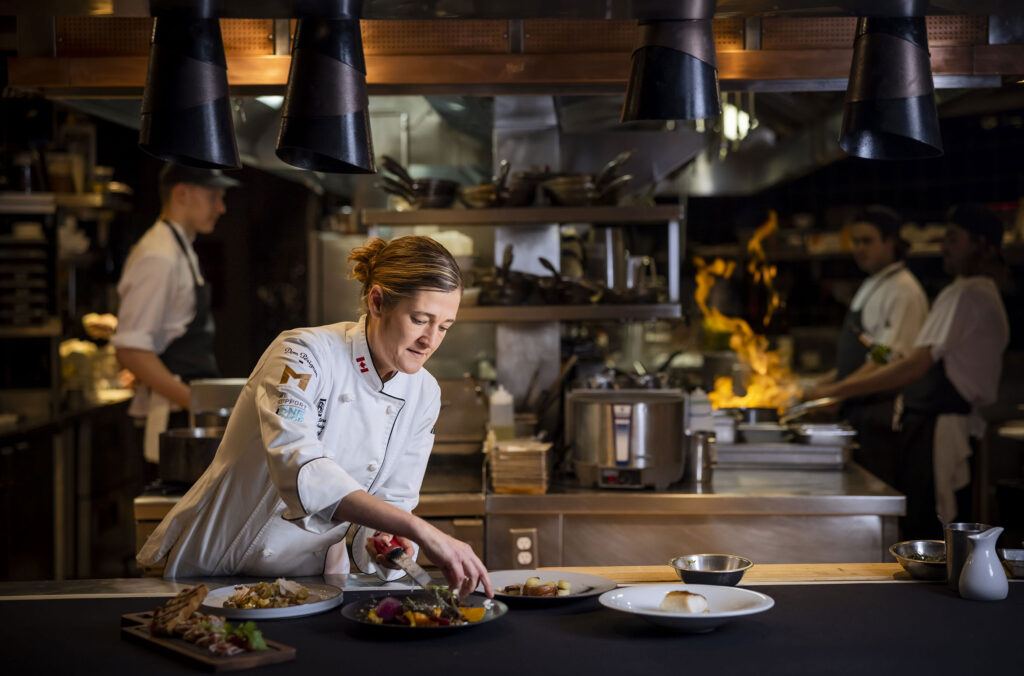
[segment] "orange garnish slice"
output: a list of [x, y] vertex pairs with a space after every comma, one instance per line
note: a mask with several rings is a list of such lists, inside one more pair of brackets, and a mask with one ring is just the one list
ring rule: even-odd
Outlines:
[[482, 620], [486, 612], [486, 608], [482, 607], [461, 607], [460, 611], [464, 619], [468, 622], [474, 623]]

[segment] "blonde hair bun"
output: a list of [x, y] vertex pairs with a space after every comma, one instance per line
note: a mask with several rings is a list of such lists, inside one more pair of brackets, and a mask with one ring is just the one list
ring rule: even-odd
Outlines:
[[366, 311], [366, 298], [373, 286], [379, 286], [383, 292], [384, 307], [392, 307], [401, 299], [414, 297], [418, 292], [425, 290], [450, 292], [463, 289], [463, 282], [460, 269], [451, 253], [441, 244], [432, 238], [424, 236], [403, 236], [388, 242], [376, 237], [369, 239], [363, 246], [354, 248], [347, 259], [354, 264], [350, 277], [362, 283], [361, 299], [362, 307]]

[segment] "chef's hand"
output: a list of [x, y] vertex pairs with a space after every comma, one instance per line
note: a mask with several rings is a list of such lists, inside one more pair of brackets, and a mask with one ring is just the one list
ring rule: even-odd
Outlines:
[[485, 595], [493, 598], [493, 589], [485, 566], [476, 555], [469, 544], [447, 535], [435, 527], [428, 525], [428, 529], [419, 540], [419, 544], [432, 562], [440, 568], [452, 590], [458, 589], [461, 596], [465, 596], [475, 591], [478, 585], [483, 585]]
[[414, 554], [414, 547], [411, 541], [403, 537], [377, 531], [373, 536], [365, 538], [365, 548], [371, 559], [376, 565], [390, 569], [397, 569], [399, 568], [387, 559], [387, 554], [397, 546], [401, 546], [410, 557]]
[[818, 385], [805, 389], [802, 394], [803, 401], [810, 401], [822, 398], [830, 395], [825, 394], [830, 386], [828, 385]]
[[834, 384], [825, 385], [814, 389], [814, 398], [834, 398], [839, 399], [844, 398], [840, 392], [841, 388], [839, 383], [832, 383]]

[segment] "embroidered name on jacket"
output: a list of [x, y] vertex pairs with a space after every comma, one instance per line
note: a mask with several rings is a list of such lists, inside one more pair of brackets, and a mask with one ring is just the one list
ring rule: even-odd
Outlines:
[[288, 383], [291, 379], [295, 379], [299, 381], [299, 386], [301, 390], [305, 391], [313, 374], [302, 374], [294, 372], [289, 366], [285, 366], [279, 384], [283, 385]]

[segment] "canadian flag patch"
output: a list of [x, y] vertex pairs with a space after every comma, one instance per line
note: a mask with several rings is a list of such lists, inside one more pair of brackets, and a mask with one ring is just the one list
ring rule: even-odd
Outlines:
[[365, 361], [365, 357], [359, 357], [355, 360], [360, 367], [360, 372], [365, 373], [369, 371], [368, 367], [366, 365]]

